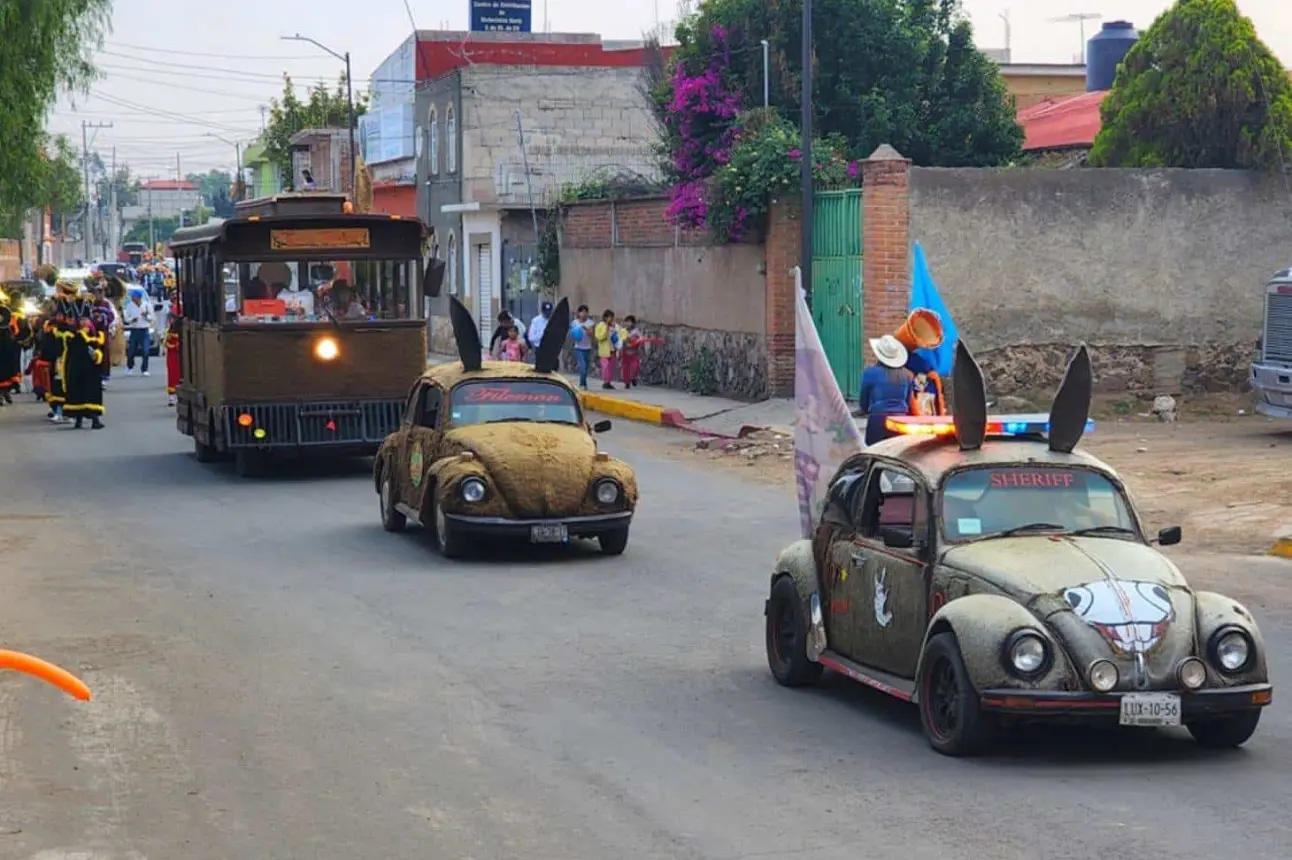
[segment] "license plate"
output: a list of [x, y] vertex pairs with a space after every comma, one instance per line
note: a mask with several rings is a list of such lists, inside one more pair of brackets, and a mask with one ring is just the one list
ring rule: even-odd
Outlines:
[[539, 544], [564, 543], [568, 540], [568, 529], [563, 523], [559, 525], [535, 525], [531, 527], [531, 543]]
[[1181, 722], [1181, 699], [1178, 694], [1162, 693], [1132, 693], [1123, 695], [1120, 705], [1120, 724], [1124, 726], [1179, 726]]

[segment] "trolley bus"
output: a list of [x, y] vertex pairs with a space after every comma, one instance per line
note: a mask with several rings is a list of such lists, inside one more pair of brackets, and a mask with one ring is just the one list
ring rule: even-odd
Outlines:
[[441, 262], [422, 267], [428, 236], [421, 220], [352, 212], [344, 196], [303, 192], [238, 203], [233, 219], [176, 231], [169, 244], [176, 261], [177, 292], [183, 315], [181, 346], [182, 381], [177, 389], [177, 428], [193, 438], [196, 457], [201, 462], [232, 458], [240, 475], [252, 473], [266, 458], [316, 453], [337, 456], [369, 456], [400, 423], [409, 382], [424, 371], [428, 352], [422, 295], [437, 295], [445, 271]]

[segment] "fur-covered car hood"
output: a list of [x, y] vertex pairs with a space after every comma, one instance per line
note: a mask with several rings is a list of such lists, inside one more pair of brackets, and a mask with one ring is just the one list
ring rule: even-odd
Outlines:
[[452, 450], [471, 452], [486, 469], [490, 479], [516, 516], [525, 517], [565, 516], [580, 510], [587, 498], [594, 474], [617, 478], [632, 502], [636, 500], [636, 488], [630, 468], [617, 460], [598, 460], [595, 440], [582, 425], [553, 423], [501, 422], [454, 428], [445, 433], [445, 441]]

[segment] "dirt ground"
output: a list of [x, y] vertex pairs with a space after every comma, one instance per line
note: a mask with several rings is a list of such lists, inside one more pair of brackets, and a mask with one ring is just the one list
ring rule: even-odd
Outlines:
[[[1189, 547], [1208, 552], [1263, 553], [1277, 536], [1292, 526], [1292, 424], [1243, 413], [1228, 405], [1212, 402], [1203, 409], [1182, 409], [1176, 423], [1157, 423], [1141, 412], [1119, 415], [1107, 409], [1082, 446], [1121, 473], [1149, 530], [1181, 524]], [[763, 430], [747, 439], [732, 442], [701, 440], [689, 443], [683, 455], [708, 460], [717, 467], [743, 471], [754, 481], [793, 484], [792, 436]]]

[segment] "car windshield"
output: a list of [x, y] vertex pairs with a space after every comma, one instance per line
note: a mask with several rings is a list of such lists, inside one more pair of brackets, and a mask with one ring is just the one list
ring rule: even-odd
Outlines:
[[1139, 536], [1138, 530], [1124, 495], [1106, 476], [1088, 469], [1038, 466], [1002, 466], [976, 468], [955, 473], [944, 481], [941, 516], [946, 539], [954, 541], [983, 537], [1061, 531], [1118, 537]]
[[581, 415], [579, 405], [573, 392], [561, 385], [552, 382], [504, 379], [491, 379], [461, 383], [452, 390], [450, 397], [451, 423], [457, 426], [506, 421], [524, 421], [581, 424]]

